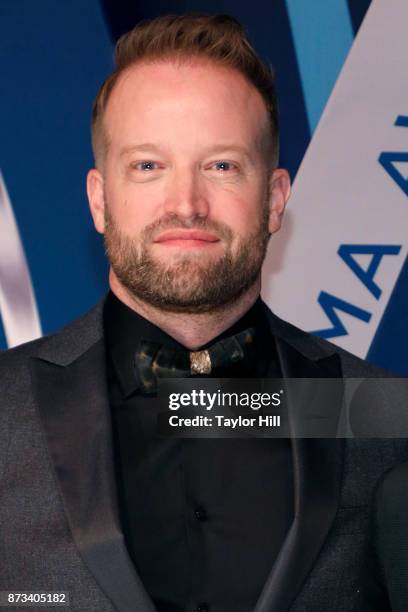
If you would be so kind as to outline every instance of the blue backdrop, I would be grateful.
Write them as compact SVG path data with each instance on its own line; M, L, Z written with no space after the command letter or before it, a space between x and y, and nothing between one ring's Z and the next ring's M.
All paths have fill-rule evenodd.
M188 11L231 14L242 22L259 53L275 67L280 105L282 142L281 165L286 166L294 177L340 69L368 7L370 0L276 0L255 9L253 3L228 0L178 1L157 2L147 8L147 3L112 0L0 0L0 39L2 66L0 166L10 198L28 263L40 316L43 333L52 332L89 308L107 291L107 266L100 237L93 229L85 195L85 175L92 162L89 133L90 108L97 89L112 67L113 42L140 19L166 13L182 13ZM369 354L369 360L408 373L406 350L395 353L395 337L403 328L406 338L407 322L404 306L408 285L408 271L404 270ZM4 332L0 323L0 348L6 348Z

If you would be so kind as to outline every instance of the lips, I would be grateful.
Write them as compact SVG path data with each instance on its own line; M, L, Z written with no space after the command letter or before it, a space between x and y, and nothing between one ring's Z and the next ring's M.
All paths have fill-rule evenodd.
M171 246L205 246L211 243L214 243L220 241L218 237L211 233L203 230L193 229L174 229L165 231L156 238L155 243L163 244Z

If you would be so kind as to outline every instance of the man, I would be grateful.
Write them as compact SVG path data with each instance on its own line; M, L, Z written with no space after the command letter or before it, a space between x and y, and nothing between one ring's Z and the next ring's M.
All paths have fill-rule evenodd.
M261 612L350 610L354 604L363 562L365 508L377 477L405 453L390 443L301 439L170 439L157 436L155 391L159 377L215 376L232 378L376 376L375 369L336 347L304 333L274 316L259 298L261 270L270 234L278 232L290 190L288 172L278 167L278 123L272 74L252 50L238 22L225 16L170 16L141 24L119 41L116 52L117 69L103 84L94 105L92 131L96 168L89 172L87 185L90 208L97 231L103 234L110 265L110 294L94 310L54 335L7 352L1 359L2 403L2 560L0 591L67 591L73 611L161 611ZM335 422L340 406L333 409Z

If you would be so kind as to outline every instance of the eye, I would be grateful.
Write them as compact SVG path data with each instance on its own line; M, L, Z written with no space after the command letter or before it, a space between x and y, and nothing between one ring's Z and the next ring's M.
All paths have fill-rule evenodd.
M219 161L215 163L214 163L212 167L213 167L218 171L223 173L224 172L229 172L237 170L237 166L234 164L230 162L226 161Z
M155 170L159 168L160 166L157 162L146 160L147 161L142 161L132 164L132 168L144 172Z

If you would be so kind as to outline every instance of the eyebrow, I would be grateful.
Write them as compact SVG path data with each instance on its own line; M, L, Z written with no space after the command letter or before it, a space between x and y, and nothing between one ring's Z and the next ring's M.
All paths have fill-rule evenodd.
M217 145L208 147L206 150L206 155L217 154L224 152L236 152L241 154L245 157L253 164L253 159L247 148L236 143L221 143ZM153 143L142 143L138 144L125 146L121 149L120 156L121 158L134 153L141 152L147 153L151 152L156 153L165 153L165 148Z
M241 145L234 143L227 143L216 145L207 149L207 154L214 154L226 152L236 152L241 154L245 157L251 162L253 161L252 157L248 149Z
M164 149L157 145L153 143L141 143L139 144L126 146L121 149L120 156L121 157L131 154L135 152L155 152L160 153L164 152Z

